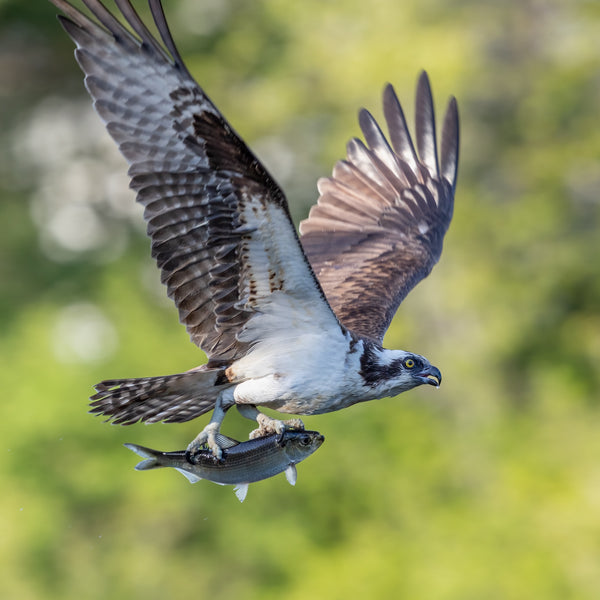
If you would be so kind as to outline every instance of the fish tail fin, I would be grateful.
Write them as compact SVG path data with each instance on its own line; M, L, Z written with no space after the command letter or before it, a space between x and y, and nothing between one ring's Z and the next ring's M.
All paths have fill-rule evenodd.
M139 471L156 469L170 466L172 465L165 464L163 458L165 453L160 451L130 443L125 443L124 446L131 450L139 456L145 459L137 464L134 468ZM175 467L175 469L187 478L190 483L195 483L201 480L202 478L189 471L181 468Z
M164 466L161 461L162 452L145 447L130 443L125 443L124 446L131 450L139 456L145 459L137 464L135 467L136 470L147 470L159 468Z

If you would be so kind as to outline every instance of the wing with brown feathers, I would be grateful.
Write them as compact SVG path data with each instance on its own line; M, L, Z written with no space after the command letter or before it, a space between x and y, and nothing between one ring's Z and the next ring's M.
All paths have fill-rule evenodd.
M381 342L398 306L413 287L428 274L440 257L444 235L451 221L458 160L459 127L456 101L452 97L447 108L442 131L440 163L438 157L432 96L427 75L424 71L419 78L416 97L416 152L410 136L401 106L391 85L385 88L383 98L384 114L388 127L391 147L370 113L363 109L358 117L367 145L355 138L347 145L347 159L336 163L332 177L319 180L320 199L300 226L302 245L331 306L342 324L359 335Z
M133 32L126 28L97 0L83 0L99 23L93 21L63 0L50 0L66 15L59 17L64 28L77 45L75 56L85 75L85 83L101 118L130 165L131 186L137 193L137 200L143 205L154 256L162 272L162 278L193 341L207 353L212 365L224 364L243 355L255 340L238 334L273 292L292 294L313 308L320 307L327 321L340 328L306 260L290 218L285 198L278 186L192 78L177 51L166 22L160 0L149 0L150 8L164 48L143 23L128 0L115 0L118 8Z

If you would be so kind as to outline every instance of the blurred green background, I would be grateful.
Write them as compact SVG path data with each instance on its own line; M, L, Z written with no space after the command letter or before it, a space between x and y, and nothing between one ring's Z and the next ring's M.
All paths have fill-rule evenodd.
M92 110L68 40L48 3L0 0L0 420L1 426L0 597L27 599L297 598L518 599L600 598L600 2L589 0L372 0L303 0L166 0L167 17L191 72L285 188L297 221L317 198L315 179L329 173L349 138L359 134L355 112L364 105L381 118L381 89L392 81L412 123L414 88L420 68L429 71L439 116L450 93L457 96L461 113L462 141L455 215L440 264L403 304L385 343L427 355L445 374L440 391L428 388L304 421L327 436L325 445L299 468L298 486L291 488L281 476L252 486L243 505L226 489L204 481L192 486L175 471L135 473L136 458L121 445L125 440L163 449L182 449L207 420L177 425L111 427L86 413L91 386L103 378L167 374L191 368L204 359L188 338L158 281L139 210L126 186L125 165ZM243 439L252 425L231 412L224 432Z

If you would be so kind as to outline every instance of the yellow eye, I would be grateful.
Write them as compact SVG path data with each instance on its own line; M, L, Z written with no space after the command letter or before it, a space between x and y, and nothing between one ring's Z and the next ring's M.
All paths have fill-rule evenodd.
M404 362L405 367L411 369L415 366L415 362L414 360L409 358L410 359L406 359Z

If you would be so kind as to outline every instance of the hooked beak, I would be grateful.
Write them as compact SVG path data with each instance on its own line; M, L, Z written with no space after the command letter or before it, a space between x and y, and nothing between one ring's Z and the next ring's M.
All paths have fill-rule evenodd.
M440 386L442 380L442 376L440 370L434 366L430 365L418 374L418 378L419 378L422 384L427 384L435 386L436 388Z

